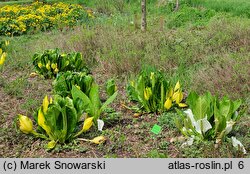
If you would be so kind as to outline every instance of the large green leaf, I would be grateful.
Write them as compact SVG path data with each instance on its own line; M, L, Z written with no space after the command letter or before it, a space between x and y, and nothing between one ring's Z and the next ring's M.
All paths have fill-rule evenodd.
M74 102L75 101L79 98L80 99L81 99L86 107L85 106L85 111L90 114L92 115L96 114L94 113L94 109L91 101L88 96L81 91L81 90L74 86L73 85L71 92Z
M192 111L194 115L194 117L196 121L202 119L206 117L208 108L210 103L209 102L207 98L205 97L207 96L201 96L195 101L195 105L193 105Z
M105 104L104 102L100 109L101 112L103 112L108 105L113 102L116 97L117 97L118 93L118 91L117 91L105 101Z
M92 111L92 116L94 116L94 118L95 122L98 118L100 113L99 112L100 106L101 104L99 94L99 89L97 84L93 84L89 94L89 97L92 104L90 105L92 105L91 109L92 109L91 113Z
M223 116L227 118L227 116L231 117L228 115L230 115L232 108L233 110L233 105L230 104L232 104L230 100L226 97L224 97L219 103L219 108L218 108L220 112Z
M78 118L76 110L73 104L73 100L68 97L65 98L66 102L66 106L65 104L66 109L67 121L67 135L66 139L68 139L71 135L72 137L72 134L76 128L76 126L78 122Z
M45 116L46 121L46 125L47 123L48 125L52 130L53 131L61 128L59 127L58 126L58 118L61 112L61 107L59 110L58 106L57 106L54 104L51 105L50 104L47 112Z
M233 102L233 110L232 111L233 113L238 110L242 103L242 101L240 99Z
M190 92L188 96L186 101L189 106L191 109L192 110L196 102L199 97L197 93L193 91L191 92Z
M225 116L222 115L220 111L217 107L217 105L215 105L214 108L214 114L215 122L214 120L215 124L215 134L217 134L225 130L226 126L226 121L227 121Z
M161 93L160 100L160 106L161 110L164 110L164 104L166 100L166 94L165 96L166 92L164 89L164 85L162 81L161 83L161 88L160 86L161 91L160 95Z

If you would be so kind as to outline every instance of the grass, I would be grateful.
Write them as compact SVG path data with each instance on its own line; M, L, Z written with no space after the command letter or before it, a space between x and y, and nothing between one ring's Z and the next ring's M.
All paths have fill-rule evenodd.
M239 16L250 18L250 1L246 0L236 0L238 1L232 0L188 0L187 2L191 5L197 7L203 7L216 10L216 11L223 12L228 12L233 14Z
M250 112L249 83L250 76L249 71L250 19L239 16L234 16L214 11L212 16L203 16L202 20L206 18L202 25L196 26L200 19L192 20L185 18L190 13L199 14L204 11L191 7L185 7L178 12L166 14L164 10L157 12L156 7L149 5L148 32L142 33L131 21L136 23L135 14L139 8L133 5L130 10L127 3L120 7L115 7L115 1L111 1L105 8L105 4L94 5L95 1L85 2L96 11L96 19L89 27L80 26L69 30L57 31L7 38L10 42L9 54L0 76L0 139L0 157L142 157L229 157L250 157L244 156L232 146L229 138L217 148L212 142L197 142L191 147L181 148L181 142L169 142L172 138L180 136L180 132L174 127L173 118L177 115L173 112L160 115L152 114L145 114L138 118L133 118L133 113L120 105L120 103L128 103L125 91L125 87L130 78L136 75L146 65L154 66L164 71L169 77L179 79L186 90L185 95L192 90L202 93L208 90L217 95L221 96L228 95L231 99L242 98L247 111L241 119L230 136L236 136L244 145L248 152L250 147L249 116ZM32 78L28 75L34 71L31 60L33 53L57 47L66 52L81 51L98 83L103 84L108 78L116 78L120 94L113 106L115 110L109 112L106 116L106 122L103 133L108 139L106 144L95 146L76 140L71 143L59 146L51 152L44 150L46 142L18 132L13 125L13 120L18 113L31 116L46 94L52 94L51 87L52 80L45 80L39 77ZM162 132L158 135L154 135L150 131L154 124L162 125ZM181 21L176 17L182 15L184 20L178 25L170 27L169 21ZM86 136L93 137L100 134L94 131ZM158 8L162 8L161 3Z

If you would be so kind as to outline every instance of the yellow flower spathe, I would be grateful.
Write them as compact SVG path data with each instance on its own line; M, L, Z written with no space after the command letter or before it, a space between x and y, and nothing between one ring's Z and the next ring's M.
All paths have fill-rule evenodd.
M5 42L5 46L8 46L9 45L9 41L7 39Z
M26 116L22 115L19 114L18 117L20 125L20 127L19 127L22 132L26 134L28 134L32 132L33 130L33 124L31 120L31 119Z
M93 118L95 117L90 117L88 118L84 121L84 122L83 126L82 131L85 132L90 129L90 128L93 124Z
M181 86L180 87L180 82L178 81L175 86L174 91L175 92L179 90Z
M152 95L152 91L150 87L146 87L144 90L144 97L146 101L147 99L147 102Z
M77 89L78 88L80 91L81 89L81 87L79 85L75 85Z
M172 100L169 96L169 99L168 97L164 104L164 106L168 111L172 106Z
M57 64L56 63L52 63L51 66L52 69L56 69L57 68Z
M50 63L49 61L46 65L46 69L49 70L50 70Z
M96 144L100 144L105 142L106 140L107 139L103 136L99 136L97 137L93 138L95 139L89 140L89 141Z
M43 113L41 109L41 107L38 112L38 125L42 127L46 132L49 136L50 134L51 130L49 126L45 124L45 118Z
M173 88L171 87L167 93L167 98L172 97L174 92Z
M3 52L0 58L0 65L3 65L6 59L7 55L7 53L5 52Z
M173 101L175 101L178 105L183 99L183 93L180 91L178 91L174 93L173 96Z
M185 107L189 106L188 105L184 103L178 103L178 106L182 108Z
M47 144L47 148L50 149L52 149L56 146L57 142L53 140L51 141Z
M60 71L59 70L57 67L54 71L55 75L56 74Z
M40 69L43 67L43 64L40 62L39 61L38 66Z
M43 106L42 104L43 108L43 113L45 113L45 115L48 109L49 103L48 96L46 95L43 100Z

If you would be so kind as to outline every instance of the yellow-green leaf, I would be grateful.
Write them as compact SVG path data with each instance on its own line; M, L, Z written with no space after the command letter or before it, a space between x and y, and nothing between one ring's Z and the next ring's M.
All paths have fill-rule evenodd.
M182 108L185 107L189 106L188 105L184 103L178 103L178 106Z
M150 87L146 87L144 90L144 96L145 100L149 100L149 99L152 95L152 91Z
M179 90L180 88L180 82L178 81L175 86L174 90L175 92Z

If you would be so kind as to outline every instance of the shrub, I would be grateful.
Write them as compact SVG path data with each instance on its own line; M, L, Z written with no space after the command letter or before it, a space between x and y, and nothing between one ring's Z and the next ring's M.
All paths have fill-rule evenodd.
M29 32L43 31L50 30L54 28L72 27L79 24L86 23L92 15L92 11L86 11L82 6L74 4L56 3L51 5L37 2L30 5L7 5L0 8L0 35L4 35L9 36L26 34Z

